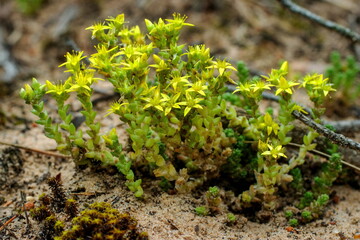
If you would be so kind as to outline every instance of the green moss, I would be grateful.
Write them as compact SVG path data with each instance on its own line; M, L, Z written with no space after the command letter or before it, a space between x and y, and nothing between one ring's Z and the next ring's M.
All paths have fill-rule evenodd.
M66 194L62 187L61 180L60 174L55 177L49 178L48 183L51 190L51 197L44 193L39 196L40 204L30 211L32 218L40 223L40 231L38 235L39 239L55 239L59 240L88 239L131 240L143 240L148 239L147 233L138 231L137 220L132 217L127 213L121 213L117 210L111 207L110 203L100 202L96 202L90 205L85 205L85 209L79 215L78 210L78 204L76 200L67 198ZM70 224L63 221L64 215ZM53 191L63 191L60 194ZM59 208L60 205L64 207Z
M148 239L147 233L139 232L137 225L137 221L128 214L126 213L120 213L117 209L112 208L110 204L102 202L92 204L71 221L70 228L66 230L60 235L54 238L56 240L62 240L85 239L89 238L94 239L111 239L118 240L122 239L133 240L143 240Z
M297 227L299 224L298 220L294 218L293 218L288 221L289 225L293 227Z

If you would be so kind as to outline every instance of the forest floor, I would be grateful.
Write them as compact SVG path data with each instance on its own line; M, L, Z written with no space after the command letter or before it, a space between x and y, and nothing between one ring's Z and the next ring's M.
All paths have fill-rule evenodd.
M181 38L181 42L191 44L205 43L211 50L211 55L235 62L240 60L245 62L253 72L265 73L278 66L279 62L285 59L289 62L293 76L314 72L323 73L329 64L330 53L335 50L346 56L350 54L356 55L359 50L358 46L337 33L321 27L286 10L276 0L240 0L236 1L198 0L167 1L153 0L108 0L82 0L46 1L34 16L26 16L19 11L15 1L0 0L0 82L2 80L0 109L3 113L0 123L0 140L6 142L48 151L54 150L57 144L44 136L42 127L32 123L36 119L18 95L18 90L34 76L42 83L47 79L57 81L64 78L63 69L56 67L64 61L64 55L75 47L83 50L87 56L94 52L91 33L84 29L94 23L124 12L129 25L139 25L144 27L144 19L170 18L174 11L189 16L188 21L196 26L185 30ZM178 194L171 194L161 191L152 180L144 180L145 199L139 200L123 185L124 179L115 174L102 171L96 172L87 169L79 171L70 159L63 159L23 150L18 151L2 145L0 152L0 227L7 218L15 214L21 202L20 192L24 192L29 199L36 199L42 192L48 192L46 179L61 172L64 188L68 193L73 194L81 189L85 193L77 196L80 203L91 203L97 201L107 201L121 211L129 212L138 220L140 230L148 232L150 239L290 239L360 239L360 193L358 189L347 185L338 185L333 188L339 200L336 204L331 203L326 212L324 218L291 230L282 212L276 213L268 223L253 222L241 215L237 215L238 220L235 225L226 225L226 213L213 216L199 216L194 213L194 208L203 204L202 195L198 193ZM311 1L307 0L300 3L310 10L326 18L351 28L355 31L360 31L360 9L356 0ZM32 219L30 231L26 231L27 224L24 217L19 217L0 232L0 239L36 239L38 227ZM111 117L102 119L102 126L105 131L115 126L124 131L124 125ZM327 116L328 120L353 119L357 117L349 113ZM102 117L106 111L108 102L103 102L95 106ZM11 161L10 168L5 170L1 161ZM97 94L109 93L110 89L105 87ZM360 141L360 135L355 132L350 136ZM306 99L299 95L297 101L306 103ZM56 110L52 104L47 105L51 112ZM1 62L1 56L7 60Z

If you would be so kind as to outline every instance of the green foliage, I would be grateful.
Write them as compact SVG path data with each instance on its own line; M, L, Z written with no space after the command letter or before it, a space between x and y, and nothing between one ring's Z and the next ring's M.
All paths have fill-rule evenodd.
M315 180L315 184L313 188L313 190L318 194L322 194L331 192L330 191L329 187L330 188L335 180L336 180L342 170L341 157L339 153L333 153L330 157L328 161L322 165L322 167L321 171L319 175Z
M319 218L322 214L327 203L329 199L329 195L331 192L331 187L333 183L341 173L342 169L341 161L341 157L339 153L337 153L337 147L330 143L330 151L331 155L327 162L323 163L319 172L318 175L313 178L312 188L311 191L307 191L300 200L298 208L311 213L311 218L305 218L302 216L304 222L308 222L314 218Z
M331 150L332 154L328 161L322 164L321 168L317 176L314 177L311 186L311 190L304 193L299 202L297 206L300 209L302 209L301 216L298 216L295 218L304 223L309 222L322 216L326 206L329 200L329 195L331 191L331 187L333 183L339 175L342 169L340 156L337 152L337 146ZM297 184L298 180L295 179L300 179L300 170L293 169L297 171L293 171L294 180L290 185L296 189L297 189L299 185L301 190L297 192L302 192L304 188L304 183ZM334 146L331 144L332 148Z
M201 207L196 207L195 210L196 214L200 215L201 216L205 216L209 214L208 210L206 206L199 206Z
M249 70L245 63L242 61L238 61L237 64L237 76L240 82L244 82L248 80L250 76Z
M175 13L172 19L159 19L156 23L145 19L146 31L142 32L138 26L131 27L125 26L125 16L121 14L102 23L98 23L88 28L98 43L95 47L95 53L88 57L81 52L67 53L64 65L69 76L65 81L55 84L49 81L42 85L35 79L20 90L20 96L33 107L32 111L38 118L37 123L44 126L46 136L56 141L60 152L71 155L77 165L100 163L104 166L114 166L126 177L126 184L136 197L143 196L142 179L136 179L132 168L149 170L154 176L161 179L160 185L165 191L174 188L179 192L189 192L198 186L221 178L232 183L231 189L238 195L234 201L238 211L258 205L265 210L273 210L277 208L280 192L289 186L296 192L296 196L303 195L298 204L304 215L291 217L305 222L318 218L324 209L331 186L341 170L340 157L333 148L331 160L323 165L310 187L304 183L302 168L310 151L317 147L315 140L319 134L312 128L303 136L298 152L288 151L288 145L292 142L291 134L295 127L293 111L307 112L292 100L292 96L297 89L304 89L314 106L309 113L317 123L325 110L323 105L329 93L335 90L329 80L320 74L308 75L299 80L288 79L288 62L283 62L279 69L274 69L266 76L251 78L244 63L239 62L236 69L227 61L210 57L210 50L203 45L186 46L178 44L181 28L193 26L185 22L186 17ZM94 85L101 80L108 81L121 97L110 105L106 116L112 114L127 124L130 147L124 152L115 129L102 134L100 118L91 101ZM219 187L211 187L205 194L206 205L195 209L200 216L219 212L222 201ZM82 107L81 113L85 119L85 125L77 129L71 121L73 117L68 102L71 95L75 95ZM273 91L279 98L279 110L269 109L263 114L259 108L264 91ZM43 98L48 94L56 101L59 119L53 119L44 108ZM225 94L227 83L238 84L233 94ZM57 209L72 208L73 202L64 203ZM244 109L246 114L238 115L235 106ZM238 83L231 78L237 70ZM83 62L84 57L90 60L89 66Z
M301 221L307 223L305 222L309 222L314 219L317 219L322 216L324 211L325 207L329 200L329 196L327 194L323 194L319 196L318 196L316 200L311 201L307 207L301 212Z
M230 183L235 183L236 189L242 188L243 189L249 186L249 184L255 180L254 171L258 165L257 151L248 146L250 145L244 141L249 140L249 139L235 131L231 128L228 128L223 131L227 137L232 138L234 142L232 146L232 154L227 158L227 163L222 166L221 171L221 177L225 179L229 179ZM237 186L240 183L242 187Z
M304 190L304 183L303 178L301 172L302 171L298 168L293 168L295 169L290 170L290 174L291 174L293 179L291 183L290 184L291 188L296 190L297 192L302 193Z
M293 227L297 227L299 224L298 220L294 218L290 219L289 218L288 224L289 222L289 225Z
M301 216L305 222L308 222L312 220L313 219L312 215L310 211L306 211L306 210L302 212L301 215Z
M17 5L22 13L26 14L27 15L34 15L42 6L44 2L44 0L16 0Z
M254 203L261 201L262 208L273 209L277 206L277 192L284 188L285 191L298 196L303 194L298 204L298 209L303 209L300 215L287 211L286 216L291 226L297 226L299 222L308 222L321 216L326 205L331 186L341 171L340 156L337 152L337 148L330 144L332 157L324 163L316 176L305 176L314 179L314 182L310 185L304 183L302 170L309 151L315 149L316 145L313 141L319 136L313 129L309 129L307 134L303 135L303 143L300 147L297 155L293 155L288 161L286 146L293 139L288 135L295 128L292 111L298 111L306 113L302 108L291 100L293 94L297 88L304 88L314 105L310 113L313 119L318 123L324 111L323 105L329 93L335 90L328 79L319 74L306 75L302 80L295 81L287 80L288 65L285 61L278 70L272 70L268 76L263 76L264 80L257 78L251 78L247 75L240 75L239 84L235 92L240 92L239 100L235 100L227 96L225 98L230 102L244 109L250 116L241 124L242 128L237 131L225 130L227 136L233 138L241 136L242 140L237 139L238 146L233 146L233 153L228 159L228 163L223 166L228 166L227 175L234 175L235 170L239 173L254 172L255 180L239 196L240 204L236 209L242 209L252 207ZM275 114L273 109L262 114L259 110L259 105L264 90L273 91L280 97L279 104L281 109ZM245 164L249 157L242 156L243 151L249 151L251 142L255 152L253 163L246 171ZM290 186L292 191L289 191L283 186ZM240 184L240 189L245 185L243 180ZM245 179L249 179L252 175L248 175Z
M229 223L235 223L236 221L236 216L232 213L228 213L227 215L227 219Z
M292 140L287 134L294 129L294 118L291 113L294 111L306 112L300 106L294 103L291 99L296 87L305 89L315 106L312 110L313 118L318 119L323 112L322 105L328 93L334 90L328 82L328 79L324 79L322 75L316 74L306 76L300 81L292 81L286 79L288 71L288 63L284 62L278 70L272 70L268 76L263 76L265 81L257 78L241 80L235 92L240 92L243 99L244 107L250 116L242 126L244 129L241 134L248 139L257 142L257 166L255 170L256 183L251 185L248 191L244 191L240 197L245 207L253 201L257 201L261 198L264 208L272 209L276 207L276 193L279 187L293 180L293 175L297 173L297 178L294 184L301 189L301 180L299 172L290 171L303 164L305 160L307 152L315 148L316 144L312 143L318 135L314 130L310 129L307 135L303 136L303 144L300 148L297 156L293 156L290 160L285 162L282 160L287 158L285 146ZM280 97L280 108L277 119L273 118L269 113L261 114L259 110L259 103L262 98L262 94L264 90L270 90L274 88L275 94Z
M96 239L133 240L143 240L148 239L147 233L138 231L137 226L137 220L133 218L127 213L121 213L117 210L111 207L110 203L100 202L91 204L88 208L83 211L76 217L72 219L70 229L65 230L58 236L53 239L58 240L87 239Z
M220 205L222 202L221 196L220 195L220 191L218 187L214 186L215 187L209 187L208 191L205 194L205 199L206 205L204 206L197 207L196 206L195 211L198 215L202 215L215 214L220 212Z
M223 99L231 103L232 105L240 107L242 104L242 103L239 96L233 94L228 92L227 92L222 95L222 97Z
M313 193L311 191L307 191L303 196L300 201L300 204L297 206L301 209L303 209L308 206L309 206L314 199Z
M286 218L292 218L294 214L293 213L293 212L289 210L284 212Z
M342 93L344 97L347 101L352 102L359 96L360 92L360 87L358 83L357 84L358 75L360 71L360 67L356 60L353 56L348 56L345 61L341 57L339 52L332 52L330 59L331 63L330 67L326 71L325 76L329 78L331 82L338 91Z
M90 66L86 66L82 61L85 57L81 51L66 54L66 62L59 66L65 66L71 75L64 83L53 84L49 80L43 85L34 79L32 85L26 85L20 92L21 97L34 108L32 112L39 117L38 124L44 125L46 136L55 140L60 151L66 154L71 154L77 164L87 164L98 161L105 165L114 165L126 176L128 188L138 197L142 196L141 180L135 180L131 165L149 165L154 166L153 175L175 182L175 188L181 192L189 191L203 182L218 176L220 166L224 164L231 152L229 148L230 142L223 132L221 118L227 118L233 126L240 122L233 108L228 108L220 95L226 91L225 82L232 82L230 75L235 69L226 61L210 57L210 50L203 45L190 46L178 45L181 27L193 25L184 22L187 18L174 13L174 18L155 22L145 20L148 33L142 33L138 26L129 28L125 24L124 14L97 24L88 28L100 43L95 47L96 52L89 57ZM124 153L118 141L115 129L104 135L100 135L100 122L96 119L97 113L93 108L91 101L93 86L98 80L108 80L113 86L115 91L121 93L121 98L110 106L108 114L115 114L130 127L126 130L129 134L132 150L129 154ZM70 105L65 103L72 93L75 93L83 108L81 112L85 118L86 130L76 129L71 120ZM43 97L49 93L57 102L60 122L53 120L44 109ZM197 174L190 179L189 172L195 169ZM165 151L160 152L160 146L164 146ZM96 73L102 78L95 77Z

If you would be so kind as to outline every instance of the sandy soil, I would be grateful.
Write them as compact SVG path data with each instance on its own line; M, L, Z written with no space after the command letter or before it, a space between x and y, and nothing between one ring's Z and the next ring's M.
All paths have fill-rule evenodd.
M169 18L174 11L189 15L189 22L195 24L196 28L184 31L182 41L189 43L204 43L212 49L212 54L221 57L226 57L232 61L243 60L254 70L264 72L276 66L281 59L287 59L295 73L323 72L327 65L329 55L332 50L338 50L344 55L353 53L357 46L335 33L317 26L282 9L276 1L226 0L191 1L129 0L117 1L75 0L57 1L49 0L34 17L23 16L16 8L15 2L0 1L0 29L3 34L1 39L10 50L9 60L17 67L16 78L8 80L7 95L1 96L0 108L5 114L7 119L0 130L0 140L48 151L56 147L55 143L47 139L43 134L43 129L32 122L36 118L29 113L29 109L17 95L18 88L35 75L42 82L48 79L63 79L63 73L57 67L63 60L63 55L75 46L65 43L70 39L88 55L93 51L90 39L90 33L84 29L96 21L101 21L109 16L114 16L123 12L130 23L143 25L143 18L154 20L160 17ZM337 204L331 203L324 218L295 229L289 229L283 213L276 213L269 223L252 222L241 215L237 215L237 224L229 226L226 223L226 214L222 213L215 216L197 216L194 212L194 208L204 203L200 194L178 194L172 195L162 192L151 179L144 179L145 200L137 200L123 185L124 180L117 174L101 171L96 173L88 169L80 171L75 169L70 159L61 159L21 150L7 175L2 175L6 180L0 188L0 222L17 212L20 202L20 190L30 198L36 199L39 194L47 191L46 178L61 172L65 190L70 195L80 188L89 195L77 195L80 203L91 203L97 201L107 201L120 210L129 212L138 219L140 228L149 233L151 239L310 239L359 239L360 225L360 191L344 185L334 187L340 200ZM303 1L303 5L327 18L358 30L360 10L356 0L335 1ZM38 225L32 221L32 230L30 234L26 233L26 222L24 218L18 218L0 233L0 239L35 239ZM124 131L124 125L108 117L101 122L105 130L117 125ZM96 106L101 111L106 111L106 103ZM54 111L53 105L49 104L50 111ZM6 67L0 75L6 75ZM100 86L104 92L109 90ZM0 151L4 153L5 145Z

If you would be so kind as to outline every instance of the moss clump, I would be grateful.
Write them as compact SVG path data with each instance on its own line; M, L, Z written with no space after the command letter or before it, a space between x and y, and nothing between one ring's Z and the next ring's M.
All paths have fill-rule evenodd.
M99 239L104 240L108 239L115 240L143 240L148 239L147 233L137 231L137 220L133 218L127 213L121 213L117 210L112 208L110 204L102 202L96 202L87 207L79 215L78 206L78 202L74 199L68 198L63 187L60 173L54 177L49 178L47 182L51 191L49 195L44 193L39 196L39 205L30 211L31 217L40 224L40 229L36 239L44 239L71 240L76 239L80 240L85 239Z
M70 229L63 231L61 235L53 239L58 240L87 239L99 239L103 240L107 239L111 240L122 239L129 239L143 240L148 239L148 234L144 232L139 232L137 228L137 220L133 218L127 213L121 213L117 210L111 207L110 203L100 202L91 204L88 208L80 213L78 217L73 218Z

